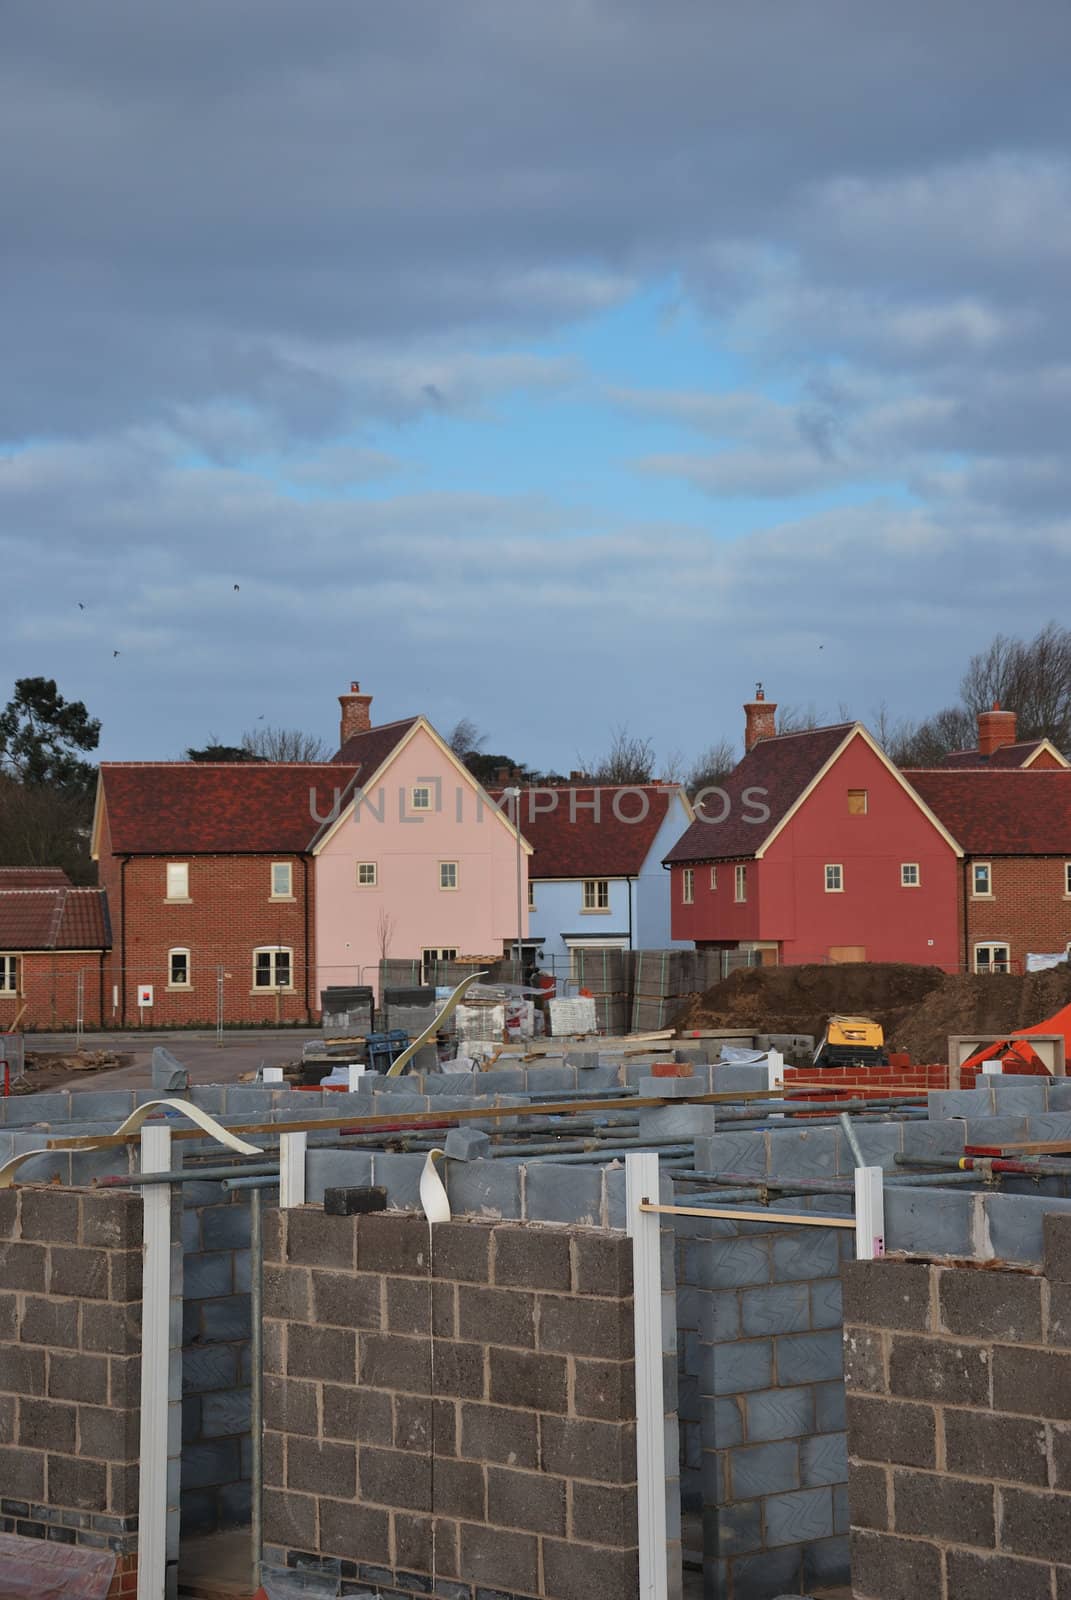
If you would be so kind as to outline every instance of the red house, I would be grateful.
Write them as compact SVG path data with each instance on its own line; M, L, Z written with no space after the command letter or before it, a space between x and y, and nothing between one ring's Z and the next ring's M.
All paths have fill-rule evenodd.
M831 961L913 962L955 968L960 960L958 896L960 845L858 722L775 736L774 707L760 692L746 707L745 756L720 788L696 799L696 820L663 860L671 875L673 938L693 940L698 948L726 948L758 952L761 959L788 964Z

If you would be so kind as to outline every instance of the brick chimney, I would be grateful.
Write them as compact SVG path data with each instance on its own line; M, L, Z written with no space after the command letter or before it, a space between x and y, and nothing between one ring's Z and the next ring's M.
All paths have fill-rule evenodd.
M979 755L985 758L991 757L996 751L1016 742L1016 712L1003 710L995 700L992 709L977 713Z
M341 709L340 732L340 747L355 734L367 731L371 728L370 709L372 695L361 693L359 682L352 681L349 692L338 697Z
M776 703L766 701L762 683L756 685L755 700L744 704L746 721L745 730L745 753L749 752L761 740L774 737L776 732Z

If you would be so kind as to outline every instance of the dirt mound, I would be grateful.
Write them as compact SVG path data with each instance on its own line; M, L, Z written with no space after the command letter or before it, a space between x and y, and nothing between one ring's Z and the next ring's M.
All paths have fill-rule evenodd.
M857 1013L873 1017L887 1029L920 1006L927 996L944 982L944 974L936 968L903 964L845 964L741 969L693 1000L679 1023L682 1029L739 1028L743 1031L799 1032L820 1036L832 1013Z
M1071 970L1055 969L1030 975L949 975L937 968L900 964L854 964L742 969L692 1000L679 1022L680 1029L737 1028L746 1032L798 1032L820 1037L831 1013L859 1013L880 1022L890 1045L922 1064L945 1061L949 1034L1012 1031L1040 1022L1071 1000Z

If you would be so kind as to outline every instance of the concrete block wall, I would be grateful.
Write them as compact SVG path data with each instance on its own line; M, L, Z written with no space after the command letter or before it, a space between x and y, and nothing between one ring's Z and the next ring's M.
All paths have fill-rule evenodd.
M142 1266L142 1208L140 1195L27 1186L0 1191L0 1531L113 1552L126 1576L135 1570L137 1542Z
M268 1572L299 1569L305 1589L325 1596L384 1589L400 1595L433 1593L457 1600L535 1596L550 1600L616 1600L637 1590L636 1476L630 1244L624 1237L601 1231L465 1221L430 1228L421 1217L391 1213L338 1219L310 1207L270 1215L266 1238L265 1531Z
M1050 1215L1044 1225L1043 1262L1032 1271L980 1270L978 1266L913 1260L858 1263L846 1275L845 1342L848 1390L849 1492L854 1593L861 1600L897 1600L906 1595L950 1600L1066 1600L1071 1594L1071 1216Z
M195 1535L248 1524L250 1517L251 1444L250 1437L250 1211L248 1193L225 1194L218 1182L193 1182L182 1185L183 1272L181 1529L184 1535Z

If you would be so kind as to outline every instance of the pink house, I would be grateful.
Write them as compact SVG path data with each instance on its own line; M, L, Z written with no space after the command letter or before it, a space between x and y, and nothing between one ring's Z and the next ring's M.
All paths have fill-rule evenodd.
M346 770L335 801L311 846L315 864L315 937L317 992L334 985L375 984L381 957L431 961L472 955L501 956L527 935L529 845L422 715L375 727L369 717L370 699L355 682L341 699L341 746L335 761Z

